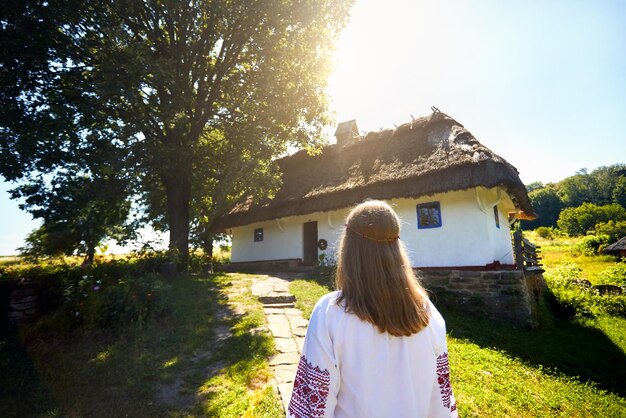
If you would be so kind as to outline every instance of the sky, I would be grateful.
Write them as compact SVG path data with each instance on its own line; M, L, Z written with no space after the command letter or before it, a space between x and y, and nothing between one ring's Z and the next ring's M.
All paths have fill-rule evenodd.
M482 0L433 1L411 0L356 0L350 20L340 36L336 49L334 70L327 91L337 122L356 119L360 131L387 129L431 113L430 106L435 106L462 124L483 144L517 168L524 183L558 181L585 167L590 171L598 167L626 162L626 134L623 129L626 113L626 1L590 0L512 1ZM24 238L37 224L8 197L9 183L0 183L0 255L13 254Z

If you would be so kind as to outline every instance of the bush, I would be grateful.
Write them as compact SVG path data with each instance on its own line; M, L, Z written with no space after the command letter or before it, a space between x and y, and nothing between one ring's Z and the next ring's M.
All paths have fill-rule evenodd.
M86 267L67 263L65 259L58 259L35 265L21 264L3 270L3 274L10 278L28 278L38 283L41 306L39 311L43 314L50 314L46 320L48 325L62 329L65 324L75 327L96 328L115 327L119 325L132 324L141 327L149 317L164 314L167 310L167 298L165 294L170 286L156 273L149 271L158 263L148 257L122 260L101 261Z
M605 246L610 243L610 237L607 235L588 235L583 238L579 243L572 247L571 252L574 254L594 255L600 254L600 247Z
M617 241L626 235L626 221L615 221L611 220L605 223L599 223L595 225L595 230L596 234L601 235L606 235L610 237L610 244Z
M614 284L620 286L626 286L626 261L623 261L611 267L610 267L598 274L598 277L602 283L610 284Z
M549 287L555 297L552 302L554 310L561 314L570 316L587 317L593 317L604 314L626 317L626 295L599 295L597 291L593 288L578 285L576 281L580 280L581 270L574 262L569 264L562 265L549 272L545 272L545 277Z
M542 226L535 230L536 234L540 237L546 239L553 240L556 235L554 228Z
M626 210L620 204L612 204L600 206L590 203L583 203L581 206L573 208L565 208L560 214L557 223L559 228L570 236L583 235L600 223L606 223L610 221L626 221Z
M63 312L70 317L74 324L89 328L104 328L132 324L141 327L150 316L162 314L166 309L166 301L165 292L169 286L158 275L151 273L134 276L121 276L101 274L96 270L88 272L77 280L68 280L64 285L63 293L64 297L63 304Z

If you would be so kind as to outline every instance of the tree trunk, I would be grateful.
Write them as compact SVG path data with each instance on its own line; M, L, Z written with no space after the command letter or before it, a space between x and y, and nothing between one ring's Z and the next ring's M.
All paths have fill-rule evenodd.
M169 249L177 251L179 258L177 262L181 267L186 268L189 257L189 225L190 211L191 183L190 178L170 177L165 180L165 185L167 197L167 201L168 219L170 235L169 240Z
M212 235L208 235L203 237L202 242L202 246L205 256L209 256L207 257L212 260L213 256L213 237Z

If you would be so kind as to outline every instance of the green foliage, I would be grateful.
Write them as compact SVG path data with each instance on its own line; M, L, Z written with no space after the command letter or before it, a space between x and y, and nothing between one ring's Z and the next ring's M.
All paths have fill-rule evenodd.
M581 270L575 263L561 265L547 272L544 276L555 299L553 308L559 313L568 317L592 318L604 315L609 315L618 316L626 318L626 295L600 295L595 288L582 285L579 281L581 277ZM618 269L614 271L620 271L620 267ZM612 274L612 271L606 274Z
M601 253L601 249L605 246L610 243L610 237L607 235L587 235L580 240L578 244L574 245L571 249L572 254L576 255L580 254L589 255L595 255Z
M131 324L141 328L149 317L163 314L167 308L166 291L169 286L158 275L150 274L122 277L103 274L96 270L83 275L79 280L69 280L64 283L63 294L63 311L71 320L74 324L88 328L103 328Z
M14 198L25 197L27 202L20 207L29 211L35 217L43 220L42 226L32 231L26 239L27 245L20 249L23 255L34 257L79 254L85 254L89 262L93 261L97 247L107 238L116 238L120 243L132 237L134 226L125 222L130 212L130 203L126 198L127 194L123 181L112 176L108 178L91 179L86 176L72 177L69 173L63 178L57 178L49 188L43 181L23 185L14 190L12 194Z
M552 185L534 190L529 193L529 197L532 205L536 212L538 217L536 220L523 222L524 229L533 229L540 226L549 227L555 227L560 212L565 206L558 194L556 188Z
M557 235L557 231L554 228L542 226L543 227L538 227L535 231L538 236L542 238L552 240Z
M329 72L333 43L347 19L352 1L332 0L317 2L188 2L184 4L152 2L90 2L81 0L51 3L34 0L23 0L3 9L3 47L0 51L0 173L8 180L26 183L19 196L39 205L57 191L53 185L85 176L91 181L118 175L125 187L118 200L137 202L146 221L170 231L170 248L177 248L184 263L187 259L190 228L203 240L211 240L211 223L233 204L252 194L257 200L272 195L280 179L273 161L291 147L313 149L322 142L323 129L330 120L324 89ZM70 201L77 202L80 189L69 188ZM67 219L74 219L64 206Z
M325 282L331 283L334 279L336 271L337 263L334 255L328 255L323 252L319 254L317 262L314 269L314 275L321 278L325 278Z
M541 226L556 226L560 211L566 208L578 207L586 203L602 206L614 203L626 208L626 164L617 164L610 166L600 167L589 173L584 169L580 170L573 176L568 177L557 183L542 184L541 182L536 182L526 185L530 200L538 216L536 220L523 222L524 229L531 230Z
M158 256L117 260L99 261L90 266L84 267L63 262L53 262L46 264L9 266L2 268L3 277L10 278L28 277L38 283L43 312L52 312L47 327L59 327L106 328L124 326L133 326L142 327L148 318L165 314L169 308L166 293L171 285L162 279L156 272L163 259Z
M593 230L598 223L605 223L611 220L616 221L622 221L626 220L626 209L617 204L612 204L600 206L590 203L583 203L581 206L573 208L567 208L563 210L559 216L557 223L559 228L564 232L570 236L583 235L588 231Z
M609 244L617 241L626 235L626 220L620 221L609 220L608 222L596 224L594 228L597 235L605 235L609 237Z
M624 175L619 177L616 183L612 193L613 201L619 204L626 209L626 175Z
M618 181L621 177L626 176L626 165L622 164L605 167L600 167L589 173L584 169L581 170L574 175L565 179L558 183L558 191L561 198L567 207L576 207L581 205L586 202L601 205L606 205L612 203L617 203L614 199L614 191L618 184Z
M608 284L614 284L620 286L626 286L626 261L623 261L612 266L601 272L598 276L601 282Z

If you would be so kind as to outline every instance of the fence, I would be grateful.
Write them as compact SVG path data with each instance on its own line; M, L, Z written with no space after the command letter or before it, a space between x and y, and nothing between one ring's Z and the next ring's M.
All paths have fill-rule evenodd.
M518 270L531 271L543 271L543 267L540 261L542 258L539 256L541 247L533 244L524 237L521 230L518 225L513 234L513 245L515 256L516 267Z

